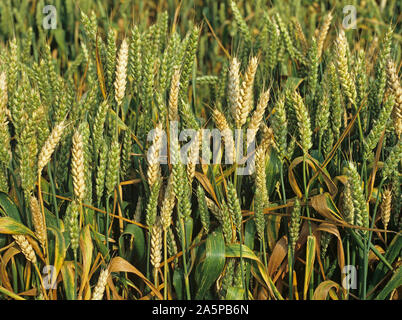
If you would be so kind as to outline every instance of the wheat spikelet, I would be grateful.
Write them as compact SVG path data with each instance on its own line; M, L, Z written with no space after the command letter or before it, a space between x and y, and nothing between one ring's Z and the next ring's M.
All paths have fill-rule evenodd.
M255 111L254 112L249 123L248 128L249 129L257 131L260 125L264 115L264 113L268 103L270 95L270 89L269 89L264 92L261 95Z
M230 163L233 163L235 157L234 144L233 134L223 113L218 110L219 109L214 109L213 111L213 115L214 121L224 139L225 145L226 156L226 160Z
M355 85L350 74L348 70L348 64L347 53L349 49L347 40L343 29L341 29L335 42L336 59L338 74L340 81L340 83L345 93L352 105L355 105L357 95Z
M263 146L260 146L256 149L255 156L256 173L255 176L256 190L261 193L262 196L263 206L268 206L269 202L268 197L268 193L266 185L266 177L265 166L266 156L265 152L266 152Z
M194 140L193 140L189 149L188 159L187 164L187 176L191 185L192 182L195 174L196 165L198 161L200 146L200 145L202 138L202 130L199 130L195 135Z
M385 160L382 172L384 180L386 178L392 177L392 176L398 167L398 165L401 161L402 157L402 139L399 139L397 143L391 150L389 154L387 159Z
M402 134L402 87L400 84L394 62L390 58L387 62L387 69L386 67L388 84L395 98L395 103L392 112L392 117L395 130L399 138Z
M221 211L217 205L216 206L215 202L207 197L205 197L206 204L208 208L218 220L221 224L222 222L222 218Z
M385 230L386 229L388 228L388 224L390 220L391 208L392 197L392 193L391 189L385 189L382 196L381 211L381 219Z
M303 53L306 54L309 46L306 39L302 28L300 22L296 19L298 18L292 18L292 20L291 20L295 29L296 36L299 40L300 41Z
M159 220L152 226L151 233L151 254L150 252L151 263L155 269L159 268L160 267L160 263L162 259L162 227Z
M304 153L307 153L312 146L312 134L310 122L310 118L306 107L299 93L295 90L293 97L295 103L294 107L295 109L298 122L300 136L301 144Z
M8 101L7 86L7 77L5 72L0 73L0 141L2 141L0 147L0 163L2 162L7 165L10 161L12 154L10 148L10 134L8 128L8 124L7 115L9 119L11 119L11 115L9 111L6 107Z
M76 130L73 136L72 140L73 144L72 149L72 159L71 170L73 182L73 187L76 198L80 201L84 200L85 194L85 181L84 152L83 139L81 134L79 130Z
M149 149L147 155L148 164L147 177L148 183L151 188L154 185L160 174L160 167L159 156L162 145L162 125L163 124L159 123L156 128L155 131L154 143L152 145Z
M8 127L8 121L5 116L1 109L0 111L0 139L1 143L0 148L0 163L2 162L7 165L9 164L12 156L12 154L10 146L10 135Z
M348 162L347 173L348 177L351 187L351 192L353 201L354 209L355 222L354 224L358 226L362 226L368 228L369 226L369 215L366 202L364 195L362 186L361 181L362 181L356 167L353 162ZM362 233L368 233L365 229Z
M178 109L178 98L180 87L180 70L179 68L175 68L173 74L171 82L171 86L169 96L169 103L168 107L169 121L177 121L179 120Z
M197 190L197 197L199 210L200 214L200 218L205 234L208 234L210 229L210 216L208 210L208 208L206 202L206 198L204 190L201 186L202 185L198 185Z
M229 129L229 126L227 121L226 118L222 112L217 109L214 109L213 111L213 115L214 121L220 131L224 131L225 129Z
M268 127L264 122L261 122L260 129L262 134L261 143L260 145L265 152L269 149L270 146L274 144L274 134L273 129Z
M235 115L237 110L240 96L240 76L239 78L240 70L240 63L236 57L234 57L230 62L229 70L228 75L228 93L229 107L232 113L232 115Z
M239 199L237 195L237 192L235 187L231 181L229 181L228 184L228 191L227 195L228 201L228 205L229 211L231 218L235 225L238 232L241 232L242 224L242 216L240 203Z
M299 234L301 222L300 216L301 212L301 208L299 200L298 201L297 197L294 203L294 207L291 215L289 231L289 241L292 253L294 253L296 244L299 237Z
M42 148L38 158L38 176L40 176L43 169L50 160L52 155L62 136L63 132L65 128L65 122L63 119L63 121L56 125L52 131L50 135L44 144Z
M45 247L46 239L47 236L46 231L46 227L45 222L43 218L37 198L35 196L31 196L30 199L30 206L32 217L33 224L35 229L35 233L39 241L43 248Z
M1 72L3 73L0 73L0 109L1 113L4 107L5 108L7 104L8 100L7 87L7 76L5 72Z
M116 69L116 76L114 84L115 88L115 99L117 103L117 105L120 105L124 96L126 87L127 77L128 50L128 44L126 39L123 39L119 52L118 57Z
M323 48L324 42L328 33L333 17L331 12L329 12L329 13L326 17L320 30L318 35L317 42L317 49L318 57L321 57Z
M258 236L261 241L264 239L265 221L263 210L263 208L269 205L268 192L267 193L266 180L265 163L266 159L265 154L266 151L263 146L257 148L255 155L255 163L256 169L255 180L256 188L255 193L254 212L254 217Z
M258 131L263 119L264 113L268 103L270 94L270 90L268 89L267 91L263 92L260 96L256 109L253 113L248 126L248 130L252 130L251 133L250 140L247 140L247 150L251 144L251 143L255 141L255 137Z
M345 219L346 222L353 225L355 220L353 197L352 196L352 191L350 182L346 182L345 188L343 196L343 212Z
M167 186L162 204L161 213L161 223L164 230L167 231L170 226L172 218L172 212L175 205L175 201L176 197L175 195L173 183L174 181L174 176L171 174L169 178Z
M93 295L92 296L92 300L102 300L107 282L108 276L109 278L109 273L108 269L103 269L105 270L102 270L99 276L98 281L94 289Z
M241 128L245 123L247 119L248 115L252 108L253 104L253 85L256 72L258 65L258 61L257 57L252 57L249 62L247 69L244 75L244 79L241 86L239 103L236 110L235 114L235 118L236 128Z
M26 259L34 264L36 264L37 261L35 253L31 245L28 241L26 237L23 235L15 235L11 236L13 237L20 248Z

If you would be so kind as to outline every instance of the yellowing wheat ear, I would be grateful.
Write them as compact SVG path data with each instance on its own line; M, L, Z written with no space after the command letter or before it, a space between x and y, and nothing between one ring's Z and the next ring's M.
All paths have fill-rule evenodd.
M114 82L115 90L115 99L118 105L120 105L124 97L126 87L127 77L128 52L128 44L126 39L125 38L122 42L119 52L117 62L116 73L115 84Z
M174 176L171 174L169 177L168 182L165 193L164 198L162 205L161 212L161 224L165 232L166 231L167 231L171 224L172 218L172 214L175 204L176 196L174 190Z
M102 270L99 276L98 281L94 289L93 295L92 296L92 300L102 300L107 282L107 280L110 274L108 269L103 269L105 270Z
M162 258L162 227L159 220L158 220L156 224L152 226L151 233L151 251L150 255L151 261L152 266L156 269L160 267L160 265Z
M402 87L399 81L398 76L394 62L390 58L387 63L387 75L388 85L392 92L395 98L395 102L392 113L393 122L396 134L400 137L402 136Z
M392 195L392 191L389 189L385 189L382 196L381 211L381 218L384 228L384 229L388 229L388 224L390 220L391 208Z
M169 95L168 114L169 121L177 121L179 120L178 109L178 98L180 87L180 69L176 67L173 74L171 82L171 86Z
M61 138L65 128L65 121L62 121L62 122L56 125L52 131L50 135L43 146L38 158L38 175L39 177L42 171L42 170L47 164L50 160L53 153Z
M159 179L160 173L160 161L159 157L162 146L162 137L163 133L162 129L162 125L160 122L157 126L155 130L155 135L154 140L152 145L149 149L147 158L148 162L148 166L147 177L150 188L154 185L157 179Z
M257 57L252 57L249 62L247 69L244 76L244 79L241 86L239 103L236 110L235 115L236 128L240 128L244 125L251 110L253 105L253 88L254 80L258 65L258 61Z
M0 113L6 106L8 101L7 86L7 76L5 72L1 72L3 73L0 73Z
M32 215L32 219L35 230L35 233L39 241L43 248L45 248L45 245L47 236L46 229L46 225L41 212L38 200L33 196L31 196L30 201L30 207Z
M324 42L327 36L333 17L331 12L329 12L325 19L323 24L319 32L317 40L317 49L318 57L321 57L323 48Z
M225 147L226 154L229 161L232 163L235 161L235 149L234 144L233 133L229 126L227 121L225 115L217 109L213 109L213 115L214 121L218 128L221 134L224 139Z
M228 77L228 92L229 106L233 116L235 115L238 108L239 101L240 97L240 63L236 57L234 57L231 61L230 63Z
M13 235L13 237L20 248L22 252L26 259L34 264L38 263L37 262L36 256L32 246L24 235Z

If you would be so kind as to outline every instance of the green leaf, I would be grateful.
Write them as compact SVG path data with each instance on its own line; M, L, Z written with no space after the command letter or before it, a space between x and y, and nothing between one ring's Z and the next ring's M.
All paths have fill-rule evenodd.
M174 285L176 295L178 300L183 300L184 296L184 288L183 284L184 278L184 271L179 267L177 268L175 268L173 275L173 287Z
M22 221L20 213L16 205L15 204L8 195L2 192L0 192L0 208L1 208L0 212L6 216L10 217L12 218L18 222L22 223Z
M266 157L266 165L265 169L266 173L266 183L268 194L271 198L273 192L275 191L275 185L278 180L279 182L280 176L280 169L281 163L276 150L274 148L270 148L268 153Z
M202 299L207 291L213 284L219 276L223 270L225 262L225 247L224 238L222 232L216 232L216 231L209 235L206 241L205 248L205 258L203 262L197 266L195 277L198 289L195 299L197 300Z
M13 219L9 217L3 217L1 218L0 219L0 234L11 234L11 235L15 234L19 234L28 235L33 237L36 238L35 234L29 229L25 226Z
M303 81L305 79L301 78L294 77L291 77L287 78L286 82L284 85L284 90L289 90L292 92L296 90Z
M13 292L12 292L1 286L0 287L0 293L1 293L10 297L16 300L25 300L25 299L18 295Z
M396 258L398 258L401 252L402 248L402 242L401 240L400 235L396 235L393 239L388 248L386 252L384 257L389 264L391 264L394 262ZM388 272L389 268L383 261L380 261L377 266L372 277L372 281L368 289L368 292L372 291L376 284L383 279L387 272Z
M259 271L263 279L267 285L273 295L279 300L283 300L282 296L269 276L264 265L258 257L254 253L251 249L244 245L242 245L242 257L248 259L254 260L257 264L258 271ZM240 243L234 243L226 245L225 252L226 257L236 258L240 258Z
M240 258L240 244L238 243L233 243L226 245L225 253L226 257L239 258ZM248 259L254 260L258 262L261 262L258 258L250 248L244 245L242 245L242 257Z
M67 300L74 300L75 298L74 285L74 277L73 262L71 261L66 261L63 265L61 269L62 277Z
M90 231L90 227L91 226L87 225L82 229L80 236L80 247L82 255L82 266L81 281L81 285L79 293L79 297L81 296L83 291L86 284L89 280L89 274L91 266L92 261L93 249L93 244Z
M402 266L400 266L385 286L384 288L375 299L376 300L385 300L392 291L402 285Z
M57 219L56 216L45 207L45 212L46 226L58 229ZM61 224L61 221L60 222Z
M243 300L244 298L244 290L243 288L235 287L229 287L226 294L226 300Z
M59 229L53 228L51 227L47 229L54 234L55 238L54 253L54 260L53 265L55 269L52 273L52 279L51 283L55 283L58 273L59 273L64 262L66 250L65 241L63 235L60 231Z
M93 226L89 226L91 227L91 235L93 240L94 240L97 247L100 252L106 261L109 261L110 259L109 251L105 245L105 236L94 230L93 231Z
M256 228L254 219L250 220L249 220L245 223L244 234L245 232L244 239L244 244L248 247L252 249L254 249L255 237L256 232Z
M61 52L62 52L64 55L66 51L65 40L65 33L63 29L59 28L58 28L52 33L54 33L55 39Z
M303 292L304 301L305 300L307 299L307 292L308 290L311 277L314 267L315 256L316 250L315 251L316 244L316 240L315 236L307 236L306 255L305 277Z
M120 256L129 261L131 261L134 259L138 261L143 261L146 253L145 246L145 238L143 229L136 225L132 224L128 224L125 228L122 234L119 239L119 250ZM125 236L128 235L134 239L129 239L129 248L125 248Z
M279 232L281 220L281 216L277 215L267 215L266 220L267 221L266 225L266 229L267 239L268 245L271 250L272 251L276 244L278 240L279 236Z

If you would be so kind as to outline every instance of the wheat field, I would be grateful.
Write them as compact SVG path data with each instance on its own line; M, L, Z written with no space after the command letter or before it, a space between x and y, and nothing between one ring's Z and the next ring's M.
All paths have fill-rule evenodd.
M400 300L402 296L401 236L402 102L402 17L400 1L283 1L185 0L181 1L5 0L0 3L0 300Z

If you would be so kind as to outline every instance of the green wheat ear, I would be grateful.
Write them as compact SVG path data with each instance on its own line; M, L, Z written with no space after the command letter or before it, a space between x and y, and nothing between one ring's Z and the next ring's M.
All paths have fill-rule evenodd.
M205 233L207 234L209 233L210 225L210 218L208 209L205 198L205 193L202 187L199 185L197 188L197 196L199 208L201 222Z
M301 208L299 200L296 197L294 204L293 210L291 214L290 224L289 231L289 242L292 253L294 253L297 240L298 241L301 222L301 217L300 219L301 213Z

